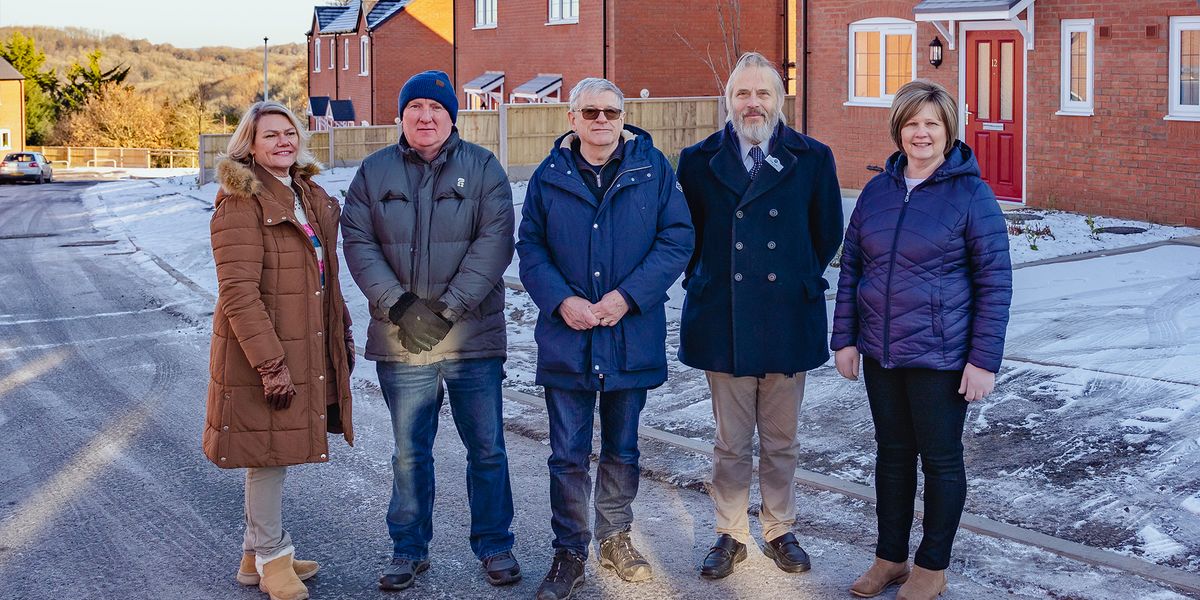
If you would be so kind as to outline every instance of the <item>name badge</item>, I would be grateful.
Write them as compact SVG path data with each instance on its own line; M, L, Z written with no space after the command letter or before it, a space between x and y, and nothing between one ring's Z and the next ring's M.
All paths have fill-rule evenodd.
M768 155L765 159L766 162L778 172L782 170L783 166L780 160L773 156Z

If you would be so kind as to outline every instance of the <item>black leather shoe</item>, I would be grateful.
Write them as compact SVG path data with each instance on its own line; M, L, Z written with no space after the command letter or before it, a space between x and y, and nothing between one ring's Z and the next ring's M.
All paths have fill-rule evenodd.
M806 552L802 549L793 533L789 532L767 542L763 549L764 554L773 560L781 570L792 573L798 573L810 570L811 566L810 560Z
M746 546L727 534L721 534L704 559L701 566L700 573L702 577L709 579L721 579L732 573L736 565L746 559L747 555Z

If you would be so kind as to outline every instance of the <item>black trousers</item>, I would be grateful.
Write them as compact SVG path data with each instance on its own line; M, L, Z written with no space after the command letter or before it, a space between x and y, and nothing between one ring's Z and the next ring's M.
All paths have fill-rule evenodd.
M863 356L865 382L873 419L877 444L876 483L878 527L877 557L894 562L907 562L917 482L917 460L919 456L925 480L923 536L913 563L926 569L943 570L949 565L951 549L965 502L966 484L962 439L967 403L958 391L963 371L941 371L911 368L884 369L875 359Z

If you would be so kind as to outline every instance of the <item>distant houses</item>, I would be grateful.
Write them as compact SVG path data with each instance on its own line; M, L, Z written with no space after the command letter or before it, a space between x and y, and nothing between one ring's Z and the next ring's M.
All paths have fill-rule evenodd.
M0 57L0 153L12 150L18 151L23 150L26 136L25 95L25 77L4 59Z

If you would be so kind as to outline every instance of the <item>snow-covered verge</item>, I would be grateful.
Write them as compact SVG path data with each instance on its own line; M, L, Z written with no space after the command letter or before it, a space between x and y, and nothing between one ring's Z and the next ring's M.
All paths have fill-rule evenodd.
M1015 270L1014 301L1005 362L994 395L971 406L965 438L970 484L967 511L1064 538L1196 573L1200 571L1200 374L1200 247L1167 245L1127 254ZM197 188L193 175L172 178L99 184L87 197L98 226L127 232L136 242L215 295L216 287L207 227L216 184ZM874 445L871 420L861 382L846 382L828 365L809 373L801 424L802 467L858 483L872 484ZM1136 235L1094 234L1084 215L1022 210L1043 218L1013 225L1048 227L1055 237L1034 240L1038 250L1031 250L1026 232L1010 236L1014 264L1096 250L1109 250L1200 234L1197 230L1098 218L1092 226L1131 225L1148 229ZM669 383L653 391L643 419L646 425L707 442L712 437L711 407L703 374L671 360ZM524 293L511 292L508 301L510 351L507 385L540 395L532 380L536 353L531 329L538 310ZM355 319L356 338L363 344L368 316L365 301L348 277L341 282ZM317 179L334 197L343 197L355 169L334 169ZM671 290L668 354L674 357L682 292ZM526 187L518 182L512 186L518 218ZM357 376L371 378L370 369L361 369Z

